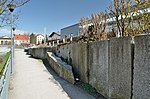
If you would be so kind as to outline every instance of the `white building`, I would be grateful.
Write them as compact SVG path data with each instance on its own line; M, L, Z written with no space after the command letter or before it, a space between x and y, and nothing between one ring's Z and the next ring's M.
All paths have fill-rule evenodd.
M0 37L0 45L10 45L11 43L11 38L7 37L8 36L4 36Z
M29 35L23 34L14 34L14 44L17 45L28 45L30 43L30 39Z
M36 37L36 44L40 44L44 43L44 35L41 34L37 34Z

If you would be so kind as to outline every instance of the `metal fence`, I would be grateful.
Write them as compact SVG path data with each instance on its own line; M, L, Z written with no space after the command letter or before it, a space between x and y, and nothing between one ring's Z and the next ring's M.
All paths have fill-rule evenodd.
M11 57L9 57L4 69L4 70L0 79L0 99L7 99L8 97L8 92L9 84L11 69ZM10 54L10 56L11 56L11 55Z

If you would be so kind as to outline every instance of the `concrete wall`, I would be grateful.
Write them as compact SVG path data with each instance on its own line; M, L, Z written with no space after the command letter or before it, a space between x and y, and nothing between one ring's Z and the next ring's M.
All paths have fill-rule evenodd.
M131 74L132 76L131 72L132 67L131 50L131 38L114 38L110 40L110 57L109 74L109 97L113 99L130 99L131 95Z
M63 61L58 57L57 57L51 52L47 52L47 59L50 65L58 75L71 83L74 84L75 80L74 82L74 78L72 70L72 66L69 65Z
M73 49L70 51L70 57L71 63L73 67L74 71L77 75L75 76L79 76L77 78L79 77L80 80L86 83L88 83L88 59L87 61L88 56L87 53L88 55L87 44L85 43L77 43L79 44L74 44L69 46Z
M135 37L135 44L131 44L131 39L130 37L122 38L113 38L108 41L101 41L89 43L90 44L84 43L78 43L60 46L51 48L52 53L53 52L58 56L66 60L68 65L69 63L72 67L75 77L78 76L82 82L88 83L92 85L94 87L102 94L106 97L110 99L148 99L150 96L150 63L150 35L146 35L148 36L141 36ZM51 49L47 49L46 48L44 52L42 48L35 50L35 49L31 52L34 57L43 58L44 58L46 51L50 50ZM57 64L51 64L53 65L51 66L55 65Z
M130 41L131 43L131 38L114 38L116 39L112 39L109 41L101 41L89 43L90 44L84 43L77 43L58 47L55 53L60 57L62 57L68 61L73 67L73 68L75 75L79 76L80 80L83 82L91 84L94 87L102 94L106 97L115 98L122 98L129 99L131 96L131 71L132 67L131 50L131 46Z
M109 93L108 95L108 74L109 58L109 41L101 41L99 42L94 42L89 44L89 51L88 56L89 54L88 58L89 57L88 63L89 61L89 84L90 84L97 89L97 91L106 97L108 97Z
M149 99L150 97L150 35L148 36L141 36L135 37L135 53L134 58L135 56L134 63L134 73L133 80L134 78L133 83L133 99Z
M87 44L85 43L74 43L76 44L72 44L61 46L60 45L57 49L56 47L54 53L56 53L57 56L61 57L69 62L67 63L70 64L73 68L75 78L79 78L82 81L88 83L88 76L87 57L88 59L87 53L88 49L87 51Z
M47 52L51 51L52 49L49 47L42 47L38 48L30 48L28 54L29 54L33 55L31 56L37 58L46 59Z

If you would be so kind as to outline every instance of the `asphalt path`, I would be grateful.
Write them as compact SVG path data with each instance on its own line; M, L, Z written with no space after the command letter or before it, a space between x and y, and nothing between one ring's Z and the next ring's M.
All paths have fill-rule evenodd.
M41 60L30 57L30 55L26 55L26 53L21 49L17 49L15 50L15 54L14 63L13 72L11 76L9 88L9 92L8 99L95 99L94 97L90 95L80 88L76 87L78 86L73 85L61 78L46 64Z

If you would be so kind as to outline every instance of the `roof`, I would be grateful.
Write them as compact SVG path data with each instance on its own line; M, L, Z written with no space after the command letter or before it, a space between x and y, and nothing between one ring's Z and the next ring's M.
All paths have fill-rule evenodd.
M60 34L55 32L52 32L49 37L51 37L55 34L59 36L60 36Z
M0 39L12 39L10 37L4 36L0 36Z
M44 37L44 35L40 34L35 35L38 36L40 35Z
M14 40L29 40L29 35L21 34L14 34Z
M79 23L77 23L72 25L62 28L61 30L65 29L76 26L79 26Z

